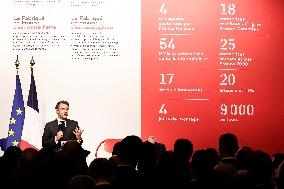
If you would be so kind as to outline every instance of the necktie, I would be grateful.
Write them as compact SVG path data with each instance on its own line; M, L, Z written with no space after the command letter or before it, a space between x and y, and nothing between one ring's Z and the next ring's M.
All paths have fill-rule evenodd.
M60 131L63 131L65 127L65 121L60 121L59 128Z

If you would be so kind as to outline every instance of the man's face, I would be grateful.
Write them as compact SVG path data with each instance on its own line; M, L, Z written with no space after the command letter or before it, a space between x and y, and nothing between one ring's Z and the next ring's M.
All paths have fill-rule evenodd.
M63 119L67 119L68 115L69 106L65 104L61 103L60 103L58 107L58 109L56 109L56 113L57 113L59 118Z
M155 136L148 136L148 142L149 142L154 144L155 142Z

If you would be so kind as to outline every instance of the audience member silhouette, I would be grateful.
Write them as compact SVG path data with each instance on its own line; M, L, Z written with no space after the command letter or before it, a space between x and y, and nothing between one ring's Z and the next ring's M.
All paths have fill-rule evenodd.
M77 167L77 171L81 174L87 174L88 170L88 166L86 160L86 159L90 152L82 148L81 144L76 141L78 140L69 140L63 145L61 154L67 159L68 159L73 162L73 165Z
M157 157L161 156L159 155L165 152L166 150L166 149L165 145L156 141L156 137L154 136L148 136L148 137L147 141L153 144L154 144L154 146L156 151Z
M69 182L72 177L81 173L78 169L78 168L70 158L66 158L66 156L59 152L55 152L55 153L40 164L39 171L38 170L39 183L41 183L41 187L39 188L48 189L52 188L55 189L62 189L67 188Z
M18 177L19 175L18 171L20 167L20 162L22 150L19 147L15 146L11 146L9 147L8 147L1 158L0 165L1 165L0 172L1 185L5 188L17 188Z
M119 141L120 142L116 142L113 147L112 154L112 156L108 159L111 161L116 165L119 164L118 154L119 154L121 146L121 142Z
M97 158L92 161L89 166L89 175L95 180L96 184L96 188L103 189L109 189L113 188L112 182L113 182L114 173L115 165L109 160L105 158Z
M73 177L72 177L68 185L68 189L94 189L96 188L95 183L95 181L90 176L86 175L77 175Z
M208 148L206 149L209 160L210 166L212 169L215 167L220 160L220 157L217 150L213 148Z
M193 151L193 145L191 141L187 139L179 138L181 139L177 139L174 144L174 152L176 160L176 176L180 185L180 187L189 187L191 179L192 179L191 172L191 168L190 159L192 155Z
M221 160L220 162L222 163L226 163L234 165L236 169L239 169L239 163L235 156L237 151L238 151L238 140L236 136L234 134L230 133L226 133L219 136L219 153Z
M39 153L39 151L33 148L27 148L22 151L22 153L20 162L19 175L19 187L24 188L34 189L38 188L38 183L39 185L37 174L38 168L40 164Z
M219 162L214 168L214 188L234 188L232 187L236 184L234 183L237 177L237 170L235 166L233 164L229 163L225 163Z
M118 188L136 188L140 186L140 180L137 168L141 157L141 150L143 142L142 141L140 137L133 135L131 135L126 137L121 141L120 148L118 155L119 163L116 165L115 170L114 176L113 185Z
M239 167L237 168L240 170L247 170L248 168L249 160L248 162L249 158L249 157L252 153L253 152L252 148L251 148L247 146L244 146L240 148L239 149L236 153L236 158L238 162Z
M159 158L158 161L158 184L160 187L161 188L177 188L176 184L178 183L177 177L176 174L177 171L176 166L176 160L174 152L170 151L165 151L167 152L162 153Z
M272 161L273 169L276 170L284 159L284 153L283 153L277 152L279 153L275 153L274 152Z
M143 180L142 185L143 187L141 188L145 188L149 186L150 185L155 188L158 187L158 177L157 179L158 171L157 163L158 159L158 153L153 143L147 141L143 143L142 147L141 156L138 166L138 171L141 178Z
M276 174L276 176L275 180L276 180L275 184L277 189L284 189L284 160L283 160L278 167Z
M248 171L249 173L252 177L254 184L257 189L273 189L274 187L272 180L273 172L272 160L270 156L266 153L262 151L254 151L249 157Z
M202 149L203 150L198 150L193 153L192 159L191 164L192 162L192 181L191 179L192 188L196 189L201 188L209 188L212 186L212 182L210 181L212 177L213 171L213 167L217 164L214 162L213 164L213 159L210 158L211 153L207 151Z

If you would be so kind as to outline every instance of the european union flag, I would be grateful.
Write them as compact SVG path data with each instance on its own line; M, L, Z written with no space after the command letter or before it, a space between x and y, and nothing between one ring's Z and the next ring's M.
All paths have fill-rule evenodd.
M25 116L25 110L22 92L21 84L20 79L18 73L16 76L16 87L15 92L12 109L10 121L9 125L8 136L6 140L6 149L10 146L19 146L21 139L24 122Z

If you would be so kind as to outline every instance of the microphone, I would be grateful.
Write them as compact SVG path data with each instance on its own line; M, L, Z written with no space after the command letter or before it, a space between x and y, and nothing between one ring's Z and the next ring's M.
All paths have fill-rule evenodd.
M63 131L65 127L65 121L60 121L59 127L59 131Z
M60 124L58 125L59 129L59 131L62 131L62 133L65 127L65 121L60 121ZM61 149L62 147L66 141L64 143L62 136L58 141L59 144L58 144Z

